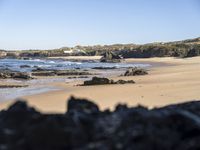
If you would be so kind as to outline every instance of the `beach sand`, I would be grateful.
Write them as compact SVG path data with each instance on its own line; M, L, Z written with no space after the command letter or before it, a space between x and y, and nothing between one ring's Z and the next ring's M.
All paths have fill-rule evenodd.
M142 76L126 77L113 77L114 80L121 79L128 80L134 80L137 84L115 85L111 85L89 86L88 87L76 86L79 82L67 83L51 83L57 87L62 88L62 90L44 93L42 94L28 96L22 97L32 106L34 106L41 111L46 112L65 112L66 110L67 99L72 95L78 97L87 98L93 101L99 105L102 110L108 108L112 109L119 103L123 104L125 103L131 106L139 105L140 104L146 106L150 108L154 107L158 107L166 105L171 104L194 100L200 100L200 57L195 57L193 58L182 59L172 58L160 58L138 59L127 59L126 62L157 63L162 63L166 65L163 65L154 67L149 70L149 75ZM4 109L8 107L14 100L9 100L11 101L4 102L0 104L0 109Z

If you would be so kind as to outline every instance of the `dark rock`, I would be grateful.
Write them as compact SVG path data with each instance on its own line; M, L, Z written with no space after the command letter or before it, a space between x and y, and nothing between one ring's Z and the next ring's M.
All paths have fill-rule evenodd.
M36 66L33 67L36 68L31 71L33 72L46 71L50 71Z
M67 108L68 112L73 111L78 111L86 113L94 113L99 111L99 109L97 105L85 99L77 99L73 97L72 96L68 102Z
M124 81L126 80L120 80L116 81L107 79L109 78L94 77L90 80L84 81L84 82L83 86L98 85L114 84L133 84L136 83L132 80Z
M104 56L100 59L100 62L113 62L111 63L115 62L113 63L120 62L121 58L121 57L116 54L115 54L112 52L106 52L102 55Z
M14 71L11 70L6 68L7 69L1 69L0 72L0 78L3 79L11 78L12 75Z
M22 60L31 60L31 58L25 57L21 57Z
M0 111L0 149L5 150L55 150L73 149L82 150L95 149L99 150L104 149L115 149L158 150L162 149L163 150L195 150L200 149L199 141L200 139L200 102L197 101L174 105L166 106L166 107L149 110L146 108L141 106L130 108L124 104L117 105L115 110L112 112L108 110L106 111L100 111L97 105L85 99L77 99L73 97L68 101L68 111L64 114L41 114L33 108L28 106L25 102L20 101L15 103L6 110Z
M95 67L91 69L103 70L116 69L118 68L115 67Z
M136 83L132 80L124 81L126 80L119 80L114 83L119 84L133 84Z
M132 68L126 71L124 75L125 76L134 76L143 75L147 75L148 73L145 69L134 67L136 68Z
M92 80L84 81L84 85L86 86L87 85L97 85L110 84L111 82L109 79L105 78L93 77Z
M22 72L16 72L18 73L14 73L12 76L13 79L22 79L26 80L33 79L30 74Z
M20 68L30 68L32 66L26 65L21 65Z
M14 71L7 69L2 69L4 70L0 70L0 78L3 79L9 79L7 78L16 79L25 79L26 80L33 79L29 73L24 72L20 72Z
M87 76L70 76L72 77L68 77L68 79L72 79L83 78L90 78Z
M200 54L200 45L198 48L194 47L193 47L190 49L189 50L186 57L192 57L199 56Z
M86 71L82 71L70 70L51 70L39 69L39 70L37 69L35 70L33 70L32 75L35 76L81 76L92 75L92 74Z
M7 85L0 85L0 88L17 88L28 87L28 85L22 85L12 84L14 85L10 84L12 85L9 84Z
M32 76L56 76L56 73L53 71L41 71L35 72L36 71L32 72Z

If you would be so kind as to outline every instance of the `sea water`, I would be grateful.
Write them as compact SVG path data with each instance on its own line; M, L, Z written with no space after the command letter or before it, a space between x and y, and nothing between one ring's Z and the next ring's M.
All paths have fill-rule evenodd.
M62 70L75 69L80 68L78 69L85 70L85 69L89 70L95 67L101 67L116 68L119 70L123 68L124 69L131 67L140 67L144 68L146 67L150 67L150 65L148 64L134 63L102 63L98 61L69 61L61 59L52 60L50 59L32 59L28 60L16 59L0 59L0 70L3 69L9 69L15 71L26 72L30 72L38 67L44 69ZM50 86L49 87L49 82L62 82L69 81L71 80L66 77L61 78L59 77L52 77L54 78L42 79L37 79L25 81L16 80L17 83L29 85L28 87L24 88L8 88L0 89L0 101L2 101L19 98L20 97L28 95L38 94L50 91L61 90L56 87ZM116 69L112 69L110 70L101 70L100 72L105 76L111 74L116 71ZM7 79L9 80L1 79L0 78L0 82L13 82L13 80ZM29 67L21 67L25 65Z
M4 69L7 68L15 71L28 72L29 72L38 67L40 68L47 69L63 70L70 69L74 69L78 68L83 69L91 69L95 67L113 67L120 68L137 67L147 67L150 65L148 64L144 64L136 63L138 64L132 63L102 63L98 61L68 61L60 59L53 60L49 59L33 59L29 60L13 59L0 59L0 69ZM26 65L30 67L26 67L24 68L19 66L24 66L22 65Z

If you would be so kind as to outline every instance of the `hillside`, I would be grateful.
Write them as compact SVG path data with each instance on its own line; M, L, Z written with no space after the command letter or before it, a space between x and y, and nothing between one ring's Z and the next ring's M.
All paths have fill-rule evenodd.
M46 50L36 50L14 51L7 51L5 56L5 51L0 51L0 57L10 57L14 58L19 57L46 57L73 56L77 56L75 55L81 56L85 55L90 56L101 55L106 51L111 51L125 58L139 58L160 57L191 57L200 55L200 38L193 38L195 39L190 39L179 41L170 42L164 43L151 43L142 45L130 44L123 44L105 45L83 46L67 47L63 47L58 49Z

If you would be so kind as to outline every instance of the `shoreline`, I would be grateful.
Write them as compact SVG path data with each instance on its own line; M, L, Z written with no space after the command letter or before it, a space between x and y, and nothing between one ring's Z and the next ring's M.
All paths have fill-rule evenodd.
M200 77L198 77L198 73L200 73L198 67L200 68L199 61L200 63L200 57L198 57L183 59L172 58L166 57L168 58L160 58L138 59L127 59L126 62L137 62L159 64L158 66L154 66L150 69L149 74L144 76L126 77L112 77L110 78L116 80L118 79L133 80L137 83L133 85L105 85L86 87L81 87L73 86L80 83L76 81L71 83L54 83L56 86L64 89L57 91L53 91L45 93L21 97L24 99L31 105L44 112L64 112L67 99L72 95L76 97L87 98L93 101L99 105L101 110L108 109L106 108L112 109L116 104L121 103L126 103L130 106L141 104L150 108L164 106L170 104L178 103L183 102L190 100L195 100L200 99L199 91L198 90L200 87ZM10 101L0 104L0 109L4 109L8 107L8 106L15 101Z
M26 96L30 96L39 94L46 93L60 89L62 88L58 87L57 87L53 84L64 82L74 82L78 80L78 81L82 82L89 79L93 76L108 77L119 75L125 71L126 69L127 71L128 66L134 65L143 67L148 67L149 64L145 64L131 63L122 62L121 64L120 62L121 67L113 69L96 69L90 68L92 69L87 69L88 72L93 74L95 75L86 75L88 76L83 78L80 76L72 76L74 75L66 76L45 76L47 77L41 76L34 76L32 77L36 79L30 80L21 80L5 79L1 79L0 81L1 81L0 85L2 85L2 87L8 87L12 85L14 87L12 88L1 88L3 89L0 94L1 101L0 103L7 101L10 101L14 99ZM96 57L79 56L75 57L67 57L66 60L72 59L76 58L77 62L82 61L80 60L84 59L87 61L91 60L95 60L100 61L96 58L100 58L101 57ZM84 71L84 69L78 69L75 71ZM22 87L22 85L26 85L26 87ZM17 86L22 88L14 88L17 87ZM62 59L64 58L59 58ZM117 63L112 63L115 64Z

